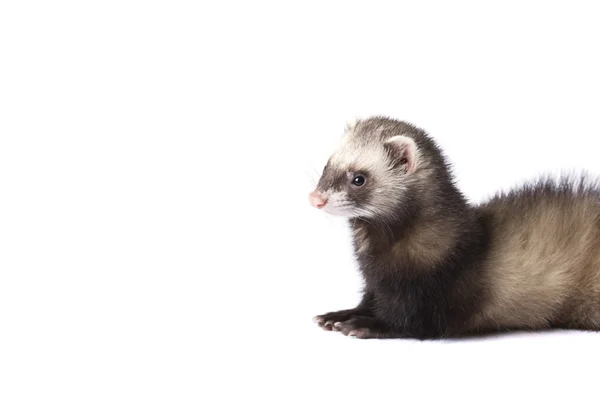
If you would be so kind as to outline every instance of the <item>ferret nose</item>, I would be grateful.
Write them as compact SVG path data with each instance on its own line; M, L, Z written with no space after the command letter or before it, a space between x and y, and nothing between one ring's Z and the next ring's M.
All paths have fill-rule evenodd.
M309 194L309 201L312 206L318 208L323 208L326 204L328 199L324 199L320 194L315 191L314 191Z

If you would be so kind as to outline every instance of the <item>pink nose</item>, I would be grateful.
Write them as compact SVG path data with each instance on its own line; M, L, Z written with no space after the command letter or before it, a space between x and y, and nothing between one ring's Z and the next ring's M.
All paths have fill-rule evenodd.
M322 208L326 205L327 201L326 199L325 199L319 194L316 191L309 194L309 201L312 206L318 208Z

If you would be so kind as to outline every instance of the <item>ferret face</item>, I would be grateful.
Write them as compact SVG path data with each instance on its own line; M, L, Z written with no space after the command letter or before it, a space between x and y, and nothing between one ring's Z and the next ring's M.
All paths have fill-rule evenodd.
M382 128L373 129L359 124L349 127L338 148L330 157L315 190L308 196L311 205L333 215L370 219L381 217L389 217L400 208L411 183L411 179L417 167L418 156L415 143L410 137L398 135L391 136Z

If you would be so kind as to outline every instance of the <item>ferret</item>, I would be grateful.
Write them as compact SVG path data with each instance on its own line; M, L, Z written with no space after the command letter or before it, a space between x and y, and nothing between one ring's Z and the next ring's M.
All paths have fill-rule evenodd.
M533 181L507 192L499 192L481 205L470 204L456 186L449 164L441 149L425 131L409 123L382 116L376 116L359 120L347 126L338 147L329 158L314 190L309 195L309 204L327 213L348 218L354 253L364 281L362 299L355 308L331 312L313 318L322 328L358 338L391 338L438 339L516 330L570 329L600 331L600 184L588 178L544 179Z

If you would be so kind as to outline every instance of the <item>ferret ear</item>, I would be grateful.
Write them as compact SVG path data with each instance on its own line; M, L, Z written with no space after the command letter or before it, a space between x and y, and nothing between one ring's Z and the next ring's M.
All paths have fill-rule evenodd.
M344 133L347 133L351 131L355 128L359 121L359 120L356 116L352 116L346 120L346 123Z
M394 167L404 168L406 173L410 174L415 171L418 159L417 146L413 139L402 135L398 135L388 139L383 143L389 153Z

